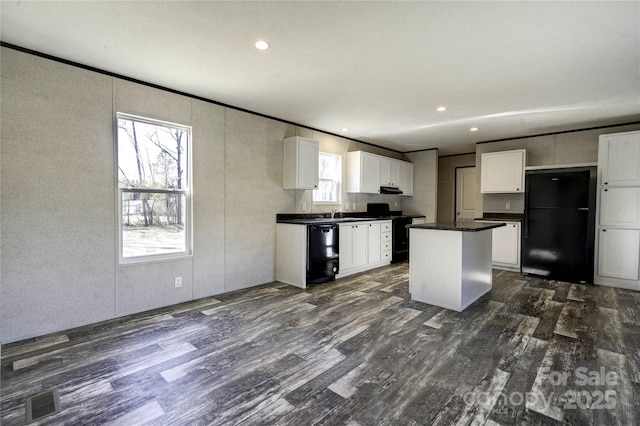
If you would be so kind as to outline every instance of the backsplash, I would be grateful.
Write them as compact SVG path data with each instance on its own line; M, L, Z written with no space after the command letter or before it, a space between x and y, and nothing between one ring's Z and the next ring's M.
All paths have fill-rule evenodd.
M519 193L517 194L482 194L482 203L484 212L524 213L524 193Z

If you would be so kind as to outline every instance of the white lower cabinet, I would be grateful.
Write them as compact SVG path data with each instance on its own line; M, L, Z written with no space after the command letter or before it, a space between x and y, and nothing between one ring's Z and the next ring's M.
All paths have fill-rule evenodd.
M521 239L520 228L521 224L518 222L507 222L506 226L492 229L492 262L494 267L506 269L520 269L520 243Z
M370 222L354 222L344 223L339 225L339 274L335 277L340 278L370 269L390 264L391 259L391 249L390 232L382 232L386 229L391 230L391 221L372 221ZM389 251L383 250L386 243Z
M492 221L506 223L506 226L492 229L492 266L497 269L520 271L521 264L520 262L521 252L521 235L520 231L521 227L521 222ZM491 221L482 221L485 222L493 222Z
M600 229L599 235L598 256L598 269L597 274L601 276L629 280L636 280L640 279L639 272L640 234L640 230L626 229L607 228L605 229Z

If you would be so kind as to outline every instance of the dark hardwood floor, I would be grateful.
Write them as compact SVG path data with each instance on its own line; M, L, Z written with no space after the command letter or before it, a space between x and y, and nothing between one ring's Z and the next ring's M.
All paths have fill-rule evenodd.
M599 286L586 286L527 277L514 273L494 270L493 290L461 314L409 300L406 262L304 290L278 283L201 300L3 346L2 350L1 423L6 426L24 424L26 398L54 388L59 392L61 412L41 420L38 424L191 425L225 424L333 425L447 425L451 424L504 425L524 424L633 425L640 416L640 293Z

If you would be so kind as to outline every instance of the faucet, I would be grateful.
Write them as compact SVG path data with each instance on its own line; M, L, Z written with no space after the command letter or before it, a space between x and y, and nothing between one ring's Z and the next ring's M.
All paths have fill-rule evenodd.
M335 216L338 211L338 210L335 209L331 211L331 217L332 219L336 217Z

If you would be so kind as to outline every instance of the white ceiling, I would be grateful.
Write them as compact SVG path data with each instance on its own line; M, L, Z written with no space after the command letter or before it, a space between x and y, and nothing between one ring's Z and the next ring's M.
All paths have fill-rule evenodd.
M212 1L136 2L1 1L1 41L335 134L402 151L438 148L441 155L472 152L476 142L629 122L640 121L640 2L520 2L299 2L216 2ZM252 45L260 38L272 44L268 51L259 51ZM435 111L440 104L449 108L444 112Z

